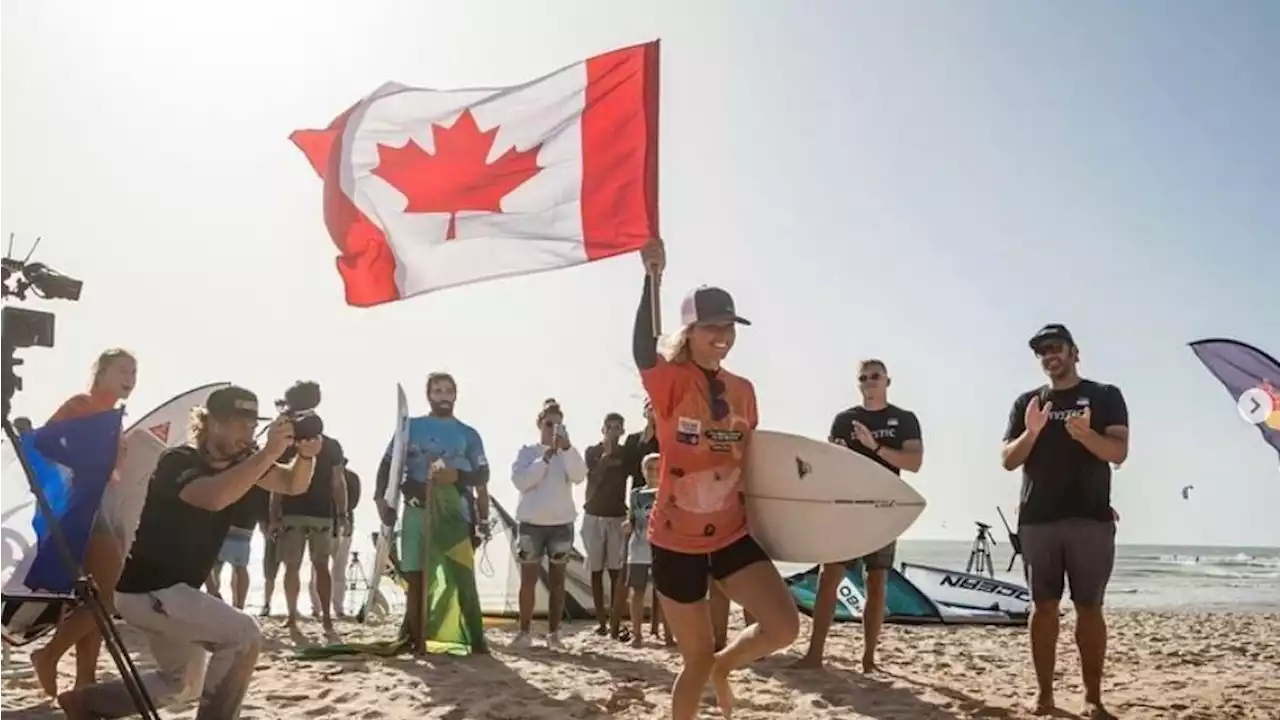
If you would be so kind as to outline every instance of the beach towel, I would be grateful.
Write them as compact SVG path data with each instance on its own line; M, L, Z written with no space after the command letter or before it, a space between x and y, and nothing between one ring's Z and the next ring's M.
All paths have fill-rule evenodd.
M475 579L475 554L472 542L472 525L463 512L463 496L453 484L431 487L428 504L431 517L431 547L428 556L429 587L426 649L427 653L465 656L475 652L486 652L483 618ZM387 657L411 651L406 625L401 624L394 639L370 643L342 643L299 649L296 656L302 659L323 659L360 653Z

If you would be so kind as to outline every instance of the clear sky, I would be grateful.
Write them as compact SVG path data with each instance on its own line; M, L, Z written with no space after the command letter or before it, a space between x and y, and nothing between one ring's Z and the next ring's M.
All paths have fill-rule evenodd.
M1280 545L1280 463L1185 345L1204 336L1233 336L1280 354L1277 269L1280 228L1280 7L1274 3L1064 2L877 3L657 2L273 2L4 3L2 22L2 230L23 250L43 235L36 258L86 282L80 303L28 303L58 312L57 348L27 351L17 410L41 422L65 396L86 387L91 360L106 346L128 346L141 357L133 416L193 385L222 379L248 385L268 402L298 377L322 382L326 423L369 484L391 430L396 380L405 383L414 411L425 412L425 373L446 368L460 379L459 415L482 431L494 467L494 495L513 500L507 469L518 447L534 438L534 412L548 395L562 400L576 444L594 442L604 413L619 410L638 428L641 391L628 352L641 269L632 255L564 271L452 290L373 309L346 308L321 214L321 183L286 136L296 128L319 127L386 80L432 87L514 84L613 47L662 38L661 209L670 265L664 284L668 327L684 289L703 282L726 286L755 325L741 332L729 366L757 383L763 426L824 438L833 413L856 402L856 359L874 355L889 363L894 401L919 413L925 434L926 467L912 479L930 505L906 537L968 539L974 521L1015 504L1019 477L999 467L999 442L1013 397L1043 380L1025 340L1043 322L1066 322L1081 343L1085 375L1121 386L1130 403L1133 447L1113 486L1122 542Z

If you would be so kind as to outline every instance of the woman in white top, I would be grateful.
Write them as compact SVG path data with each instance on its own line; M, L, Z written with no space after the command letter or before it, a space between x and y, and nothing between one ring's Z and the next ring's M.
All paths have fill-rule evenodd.
M571 486L585 482L588 470L582 455L571 443L563 424L563 411L555 399L548 399L536 418L541 435L539 443L522 447L512 467L512 481L521 494L517 507L518 534L516 557L521 566L521 582L519 596L519 633L512 643L513 648L527 647L531 644L530 629L542 561L545 557L549 566L549 594L547 647L553 649L560 647L558 632L563 612L565 592L565 572L572 546L577 511Z

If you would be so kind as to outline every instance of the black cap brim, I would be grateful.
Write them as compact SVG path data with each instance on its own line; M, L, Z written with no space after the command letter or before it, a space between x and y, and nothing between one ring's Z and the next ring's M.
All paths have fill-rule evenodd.
M1042 344L1049 341L1060 341L1069 345L1074 344L1073 338L1068 334L1056 331L1038 333L1030 339L1028 345L1034 351Z
M748 326L753 323L735 314L721 315L698 320L694 325L713 325L733 323Z

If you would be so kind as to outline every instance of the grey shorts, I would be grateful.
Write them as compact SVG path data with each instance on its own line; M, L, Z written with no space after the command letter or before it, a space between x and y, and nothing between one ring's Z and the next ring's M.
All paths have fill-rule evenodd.
M570 524L548 526L519 523L516 547L516 560L522 564L539 564L545 557L550 564L565 565L568 561L572 549L574 525Z
M604 570L616 571L622 569L623 561L623 550L627 541L627 534L623 532L624 517L608 517L589 515L584 516L581 534L589 570L593 572L600 572Z
M1071 598L1074 603L1088 606L1101 605L1114 566L1115 554L1115 523L1079 518L1051 522L1021 526L1018 531L1023 554L1027 581L1034 601L1059 601L1064 593L1064 578L1071 588Z
M846 566L851 566L855 563L861 561L865 571L885 571L893 569L896 555L896 540L883 547L862 557L846 561Z
M627 567L627 586L634 590L643 590L648 586L650 571L650 564L646 563L629 563Z

